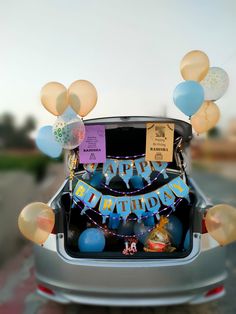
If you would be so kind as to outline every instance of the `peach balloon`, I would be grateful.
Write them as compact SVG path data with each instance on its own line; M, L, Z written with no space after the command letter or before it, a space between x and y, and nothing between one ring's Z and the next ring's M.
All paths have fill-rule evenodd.
M236 208L233 207L225 204L220 204L210 208L207 213L205 219L206 227L208 231L208 232L219 244L223 246L233 242L236 241Z
M95 106L97 102L97 93L96 89L93 84L92 85L89 81L83 80L77 80L71 84L68 90L68 103L73 109L76 113L82 117L85 117Z
M209 68L209 59L207 55L203 52L198 50L193 50L186 54L183 58L180 65L180 69L182 77L186 80L189 80L200 81L207 75Z
M56 116L60 115L65 111L68 106L67 97L67 91L66 87L62 84L57 82L50 82L43 86L41 90L41 101L44 107L51 113Z
M198 111L191 117L191 123L195 131L199 134L207 131L214 127L218 122L220 118L220 111L217 105L213 102L209 101L205 101Z
M18 223L19 229L24 236L28 239L35 243L39 244L43 244L47 239L49 235L52 231L55 223L55 215L53 209L47 205L43 203L39 202L35 202L28 205L22 210L20 214L18 219Z

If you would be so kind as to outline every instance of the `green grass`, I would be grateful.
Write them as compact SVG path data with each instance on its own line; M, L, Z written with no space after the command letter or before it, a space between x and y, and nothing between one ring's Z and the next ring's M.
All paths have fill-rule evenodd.
M31 172L35 177L37 181L41 180L44 176L45 175L48 164L55 161L43 155L39 154L34 154L30 153L20 154L9 153L5 152L7 153L0 154L0 171L15 170L21 170ZM56 162L61 161L61 158L60 160L56 160Z

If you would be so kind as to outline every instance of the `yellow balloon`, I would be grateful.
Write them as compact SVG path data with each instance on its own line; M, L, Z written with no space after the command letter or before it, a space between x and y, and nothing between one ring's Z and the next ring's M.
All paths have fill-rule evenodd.
M209 209L205 218L206 227L210 235L221 245L226 245L234 241L236 241L236 208L233 207L225 204L219 204Z
M210 101L205 101L198 111L191 118L191 123L195 131L199 134L207 131L214 127L218 122L220 118L220 111L218 107L214 102Z
M209 59L207 55L203 52L198 50L193 50L186 54L183 58L180 65L180 69L182 77L186 80L189 80L200 81L205 77L208 72L209 68Z
M18 223L19 229L24 236L28 239L35 243L39 244L43 244L47 239L49 235L52 231L55 223L55 215L52 208L43 203L39 202L35 202L28 205L22 210L18 218Z
M85 117L95 106L97 102L97 93L96 89L93 84L85 80L77 80L71 84L68 90L68 104L72 107L74 111L82 117Z
M44 107L51 113L56 116L62 115L62 114L66 109L68 107L67 96L67 90L65 86L60 83L56 82L50 82L43 86L43 87L41 91L41 101Z

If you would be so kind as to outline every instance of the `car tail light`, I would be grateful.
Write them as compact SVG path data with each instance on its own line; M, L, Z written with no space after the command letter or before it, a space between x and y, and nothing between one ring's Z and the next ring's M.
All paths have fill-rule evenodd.
M202 222L202 234L208 233L205 222L205 220L203 217Z
M220 286L219 286L208 291L205 296L208 297L215 295L216 295L223 292L224 290L224 286L222 285Z
M40 284L38 284L37 287L38 290L46 294L50 295L54 295L54 291Z

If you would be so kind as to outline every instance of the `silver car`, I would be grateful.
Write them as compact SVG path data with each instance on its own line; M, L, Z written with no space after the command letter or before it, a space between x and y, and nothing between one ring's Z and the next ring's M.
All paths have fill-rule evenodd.
M98 253L88 253L79 251L77 243L80 232L82 221L89 226L89 221L85 221L86 217L79 215L76 208L71 208L69 189L69 178L65 181L60 189L49 203L56 213L56 226L44 245L35 247L35 256L37 288L39 294L49 299L63 303L76 303L107 306L152 306L182 304L197 304L212 300L224 295L224 281L227 275L225 268L225 249L220 247L207 233L204 222L204 215L207 209L212 205L191 177L190 173L189 146L192 136L191 125L183 121L165 118L149 117L114 117L86 120L85 125L105 125L107 153L121 155L125 153L135 155L145 149L146 122L174 123L174 160L168 167L167 171L170 176L181 175L190 188L190 203L186 202L175 211L183 225L183 234L181 242L176 251L165 253L161 252L155 253L145 252L141 250L135 255L122 255L120 241L115 241L105 251ZM74 185L78 178L83 180L85 171L80 165L77 170ZM187 248L185 244L185 236L189 231L189 242Z

